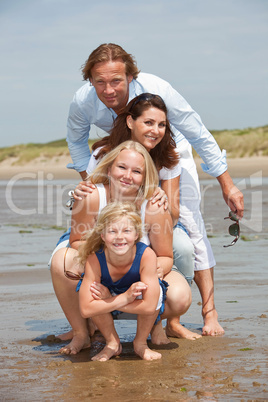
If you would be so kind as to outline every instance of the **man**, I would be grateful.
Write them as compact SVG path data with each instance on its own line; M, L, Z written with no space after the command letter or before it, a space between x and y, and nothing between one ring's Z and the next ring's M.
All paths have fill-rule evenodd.
M231 210L235 212L240 220L243 215L243 194L235 187L227 169L225 151L221 152L215 140L205 127L199 117L181 95L166 82L156 76L139 72L132 56L119 46L114 44L103 44L92 52L82 70L84 79L90 81L77 91L71 104L67 125L68 129L67 140L71 156L74 163L67 167L76 169L84 180L86 176L86 170L90 157L88 142L90 128L92 124L108 132L111 128L114 120L132 98L142 93L147 92L159 95L163 98L169 111L168 116L181 158L182 172L184 185L181 189L181 222L186 228L194 245L196 254L194 279L199 289L202 300L202 313L204 321L202 335L218 335L225 332L218 322L218 317L214 303L214 286L213 273L215 262L211 248L207 238L201 214L199 210L200 192L196 167L192 157L191 144L204 161L202 165L204 171L217 178L221 186L224 199ZM184 206L184 202L187 198L193 201L194 215L188 204ZM203 246L198 249L199 242Z

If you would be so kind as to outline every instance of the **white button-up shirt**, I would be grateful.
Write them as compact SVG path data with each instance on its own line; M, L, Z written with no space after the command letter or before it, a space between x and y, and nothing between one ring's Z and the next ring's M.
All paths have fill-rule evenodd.
M129 85L129 98L128 102L138 95L147 92L161 96L167 106L168 112L168 116L178 149L180 151L180 142L185 137L204 161L202 165L203 171L215 177L219 176L227 170L226 158L226 154L225 150L221 151L214 138L206 128L202 122L200 117L191 107L181 95L167 82L154 75L145 73L140 73ZM112 128L113 122L117 115L113 110L108 108L98 99L95 89L90 83L85 83L75 94L72 103L71 102L67 126L68 130L67 135L67 140L73 163L68 165L69 168L73 168L79 172L86 171L90 157L90 151L88 145L88 141L90 130L92 124L108 132Z

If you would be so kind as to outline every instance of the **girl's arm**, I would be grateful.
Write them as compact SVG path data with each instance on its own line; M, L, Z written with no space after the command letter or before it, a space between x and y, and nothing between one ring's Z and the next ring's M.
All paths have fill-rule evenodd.
M99 194L97 188L95 188L92 193L80 201L75 201L72 211L71 227L70 240L70 244L72 248L78 249L81 242L81 237L89 231L95 224L95 219L97 215L99 207Z
M180 176L170 179L161 181L161 186L162 188L165 192L168 198L168 208L172 218L173 222L173 226L176 224L179 218L180 208L179 209L180 199L179 195L180 187L179 189L180 180Z
M95 300L90 291L90 287L93 282L100 282L101 276L99 263L97 257L94 255L89 256L86 263L85 274L79 292L79 304L82 317L87 318L92 317L110 312L114 310L118 310L129 313L136 314L152 314L156 308L159 295L159 286L156 269L156 257L152 250L148 247L145 251L141 261L141 276L142 282L134 283L125 293L102 300ZM135 300L138 295L143 294L143 299Z
M95 254L91 254L87 259L85 267L85 273L79 292L79 306L82 317L88 318L107 313L119 309L128 302L127 296L124 294L106 299L102 300L96 300L94 299L90 290L92 283L101 281L101 271L99 262Z
M169 212L164 210L163 206L159 207L154 205L152 205L149 201L146 208L146 213L145 222L148 229L149 227L149 238L152 249L155 251L157 257L158 263L158 267L159 265L163 274L159 276L163 276L170 272L173 265L173 223Z

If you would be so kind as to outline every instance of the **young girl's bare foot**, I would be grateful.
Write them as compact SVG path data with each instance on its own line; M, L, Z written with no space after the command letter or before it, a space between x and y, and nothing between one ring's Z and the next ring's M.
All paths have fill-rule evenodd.
M88 334L81 334L77 333L79 334L74 334L72 341L66 346L62 348L61 348L59 352L62 354L70 355L74 355L80 352L82 349L89 348L91 343Z
M62 341L64 341L71 340L73 337L73 331L71 330L67 332L56 336L54 336Z
M218 315L215 309L213 309L213 310L205 314L203 314L204 320L204 326L202 331L202 335L209 336L214 336L223 335L225 331L224 330L221 326L218 321Z
M180 322L180 318L178 317L179 318L175 318L169 319L167 321L166 332L167 336L181 338L192 340L195 340L202 337L202 336L189 330L181 325Z
M162 320L155 325L153 327L151 331L151 341L153 344L160 345L168 344L171 342L168 338L162 326Z
M122 346L120 342L118 346L118 344L109 344L104 347L102 351L90 359L93 361L107 361L114 356L116 356L120 355L122 351Z
M162 357L163 356L159 353L150 349L147 344L147 343L144 344L135 342L135 340L134 339L133 344L135 353L142 359L145 360L149 361L161 359Z

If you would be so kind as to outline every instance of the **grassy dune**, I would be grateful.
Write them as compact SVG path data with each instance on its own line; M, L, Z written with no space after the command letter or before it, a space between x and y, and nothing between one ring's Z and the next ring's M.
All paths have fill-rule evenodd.
M268 156L268 124L266 126L254 128L249 128L241 130L233 130L211 131L221 149L226 149L227 151L228 157L237 158L235 157L254 156Z
M248 156L268 156L268 126L253 128L249 128L241 130L233 130L211 131L221 149L227 149L228 157L237 158ZM9 147L0 148L0 162L12 157L15 164L20 166L37 158L41 158L48 159L65 155L69 155L67 144L65 139L64 139L42 144L37 144L33 143L17 145ZM94 140L89 140L89 146L91 146ZM195 151L193 156L196 156Z

